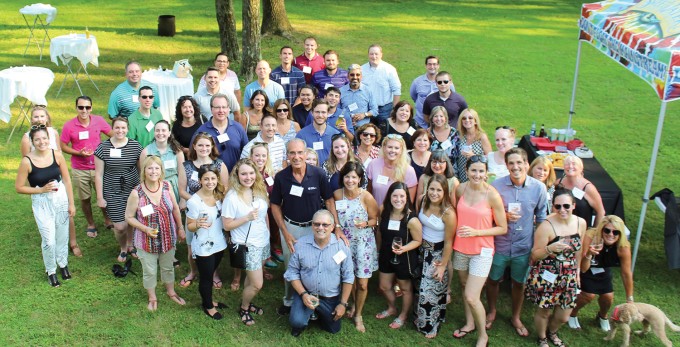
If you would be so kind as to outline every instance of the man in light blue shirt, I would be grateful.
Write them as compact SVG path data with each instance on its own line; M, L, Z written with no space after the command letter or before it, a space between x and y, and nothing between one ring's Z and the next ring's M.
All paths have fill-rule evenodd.
M310 125L303 128L297 133L296 137L305 141L308 147L313 149L317 152L319 167L326 161L330 154L333 135L339 134L340 132L327 124L328 112L330 107L327 101L323 99L316 99L312 111L314 122Z
M139 96L139 89L143 86L150 86L153 92L154 98L152 106L156 109L160 106L159 95L155 85L148 81L141 79L142 75L141 66L137 61L129 61L125 66L127 80L118 85L111 93L108 105L108 113L111 119L121 116L126 118L140 107Z
M381 46L374 44L369 47L368 54L369 62L362 66L363 81L372 93L378 106L378 113L374 120L378 125L389 118L394 105L399 102L401 94L401 83L398 76L397 71L392 65L382 60L383 55Z
M292 65L294 60L293 50L290 46L285 46L280 49L280 55L281 65L274 69L270 74L270 79L282 86L285 92L286 99L289 101L291 105L294 105L298 95L298 89L306 83L304 73L296 67Z
M368 123L370 119L378 114L378 108L372 93L362 82L362 75L361 66L357 64L351 64L348 70L349 84L340 88L341 96L341 107L345 115L349 115L353 123L354 129L362 125Z
M431 94L438 91L435 77L439 70L440 63L438 56L428 56L425 61L426 73L415 78L412 83L410 89L410 95L415 104L415 110L416 112L415 119L418 126L425 129L429 128L429 124L425 120L423 116L423 104L426 97ZM452 84L452 88L455 92L455 88Z
M333 128L344 134L349 140L351 144L354 140L354 128L350 117L344 114L342 109L338 107L341 98L341 94L338 88L334 87L329 87L326 92L325 99L329 103L328 117L326 123ZM307 118L305 126L311 125L314 121L313 114L310 113ZM343 121L339 122L340 117L342 116Z
M246 111L251 108L250 99L253 94L256 90L263 90L269 99L269 107L273 107L276 100L283 98L285 98L285 91L281 85L271 80L270 79L271 68L267 61L263 60L260 60L257 65L255 71L258 79L246 86L243 104L246 109Z
M313 312L316 311L320 323L323 329L333 333L339 332L341 327L341 319L349 306L348 301L354 281L354 267L350 250L343 242L339 241L333 233L335 221L331 212L324 210L319 210L314 215L312 221L313 235L306 235L297 240L295 244L295 253L291 254L290 260L284 276L285 280L290 282L297 295L294 295L290 314L291 334L297 338L307 326Z

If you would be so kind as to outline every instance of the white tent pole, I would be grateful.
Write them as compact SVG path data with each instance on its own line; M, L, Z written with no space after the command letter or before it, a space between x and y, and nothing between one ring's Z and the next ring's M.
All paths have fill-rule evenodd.
M664 121L667 101L662 101L660 111L652 153L650 165L642 201L642 206L637 230L632 262L632 270L634 273L640 243L641 235L643 227L652 184L659 147Z
M569 118L568 122L567 129L571 129L572 117L574 115L575 105L576 91L577 87L578 75L580 67L580 59L581 55L582 41L579 39L578 44L576 62L573 83L571 100L570 105Z

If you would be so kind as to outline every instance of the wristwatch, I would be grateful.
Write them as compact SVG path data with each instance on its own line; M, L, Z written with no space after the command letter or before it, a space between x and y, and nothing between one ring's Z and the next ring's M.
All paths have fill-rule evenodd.
M341 228L341 225L340 224L336 224L335 227L336 228Z
M339 304L344 306L345 308L349 308L349 303L344 302L340 302Z

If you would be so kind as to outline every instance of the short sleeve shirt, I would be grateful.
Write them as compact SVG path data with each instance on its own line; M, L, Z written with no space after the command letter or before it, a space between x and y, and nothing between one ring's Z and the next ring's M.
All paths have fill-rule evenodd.
M79 151L84 148L88 148L94 151L101 142L101 133L110 133L111 127L101 116L91 115L89 125L86 127L79 122L78 117L73 118L64 124L61 135L61 142L65 144L70 144L74 150ZM78 170L94 170L94 156L85 157L72 155L71 160L72 168Z

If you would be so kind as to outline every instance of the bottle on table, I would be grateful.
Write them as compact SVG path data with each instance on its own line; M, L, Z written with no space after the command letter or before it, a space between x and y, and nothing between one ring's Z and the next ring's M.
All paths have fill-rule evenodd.
M535 137L536 135L536 124L537 123L533 122L531 127L530 134L531 137Z
M89 39L90 37L90 33L88 27L86 27L85 32L86 39Z
M539 137L547 137L547 135L545 129L544 124L542 124L541 127L539 134Z

